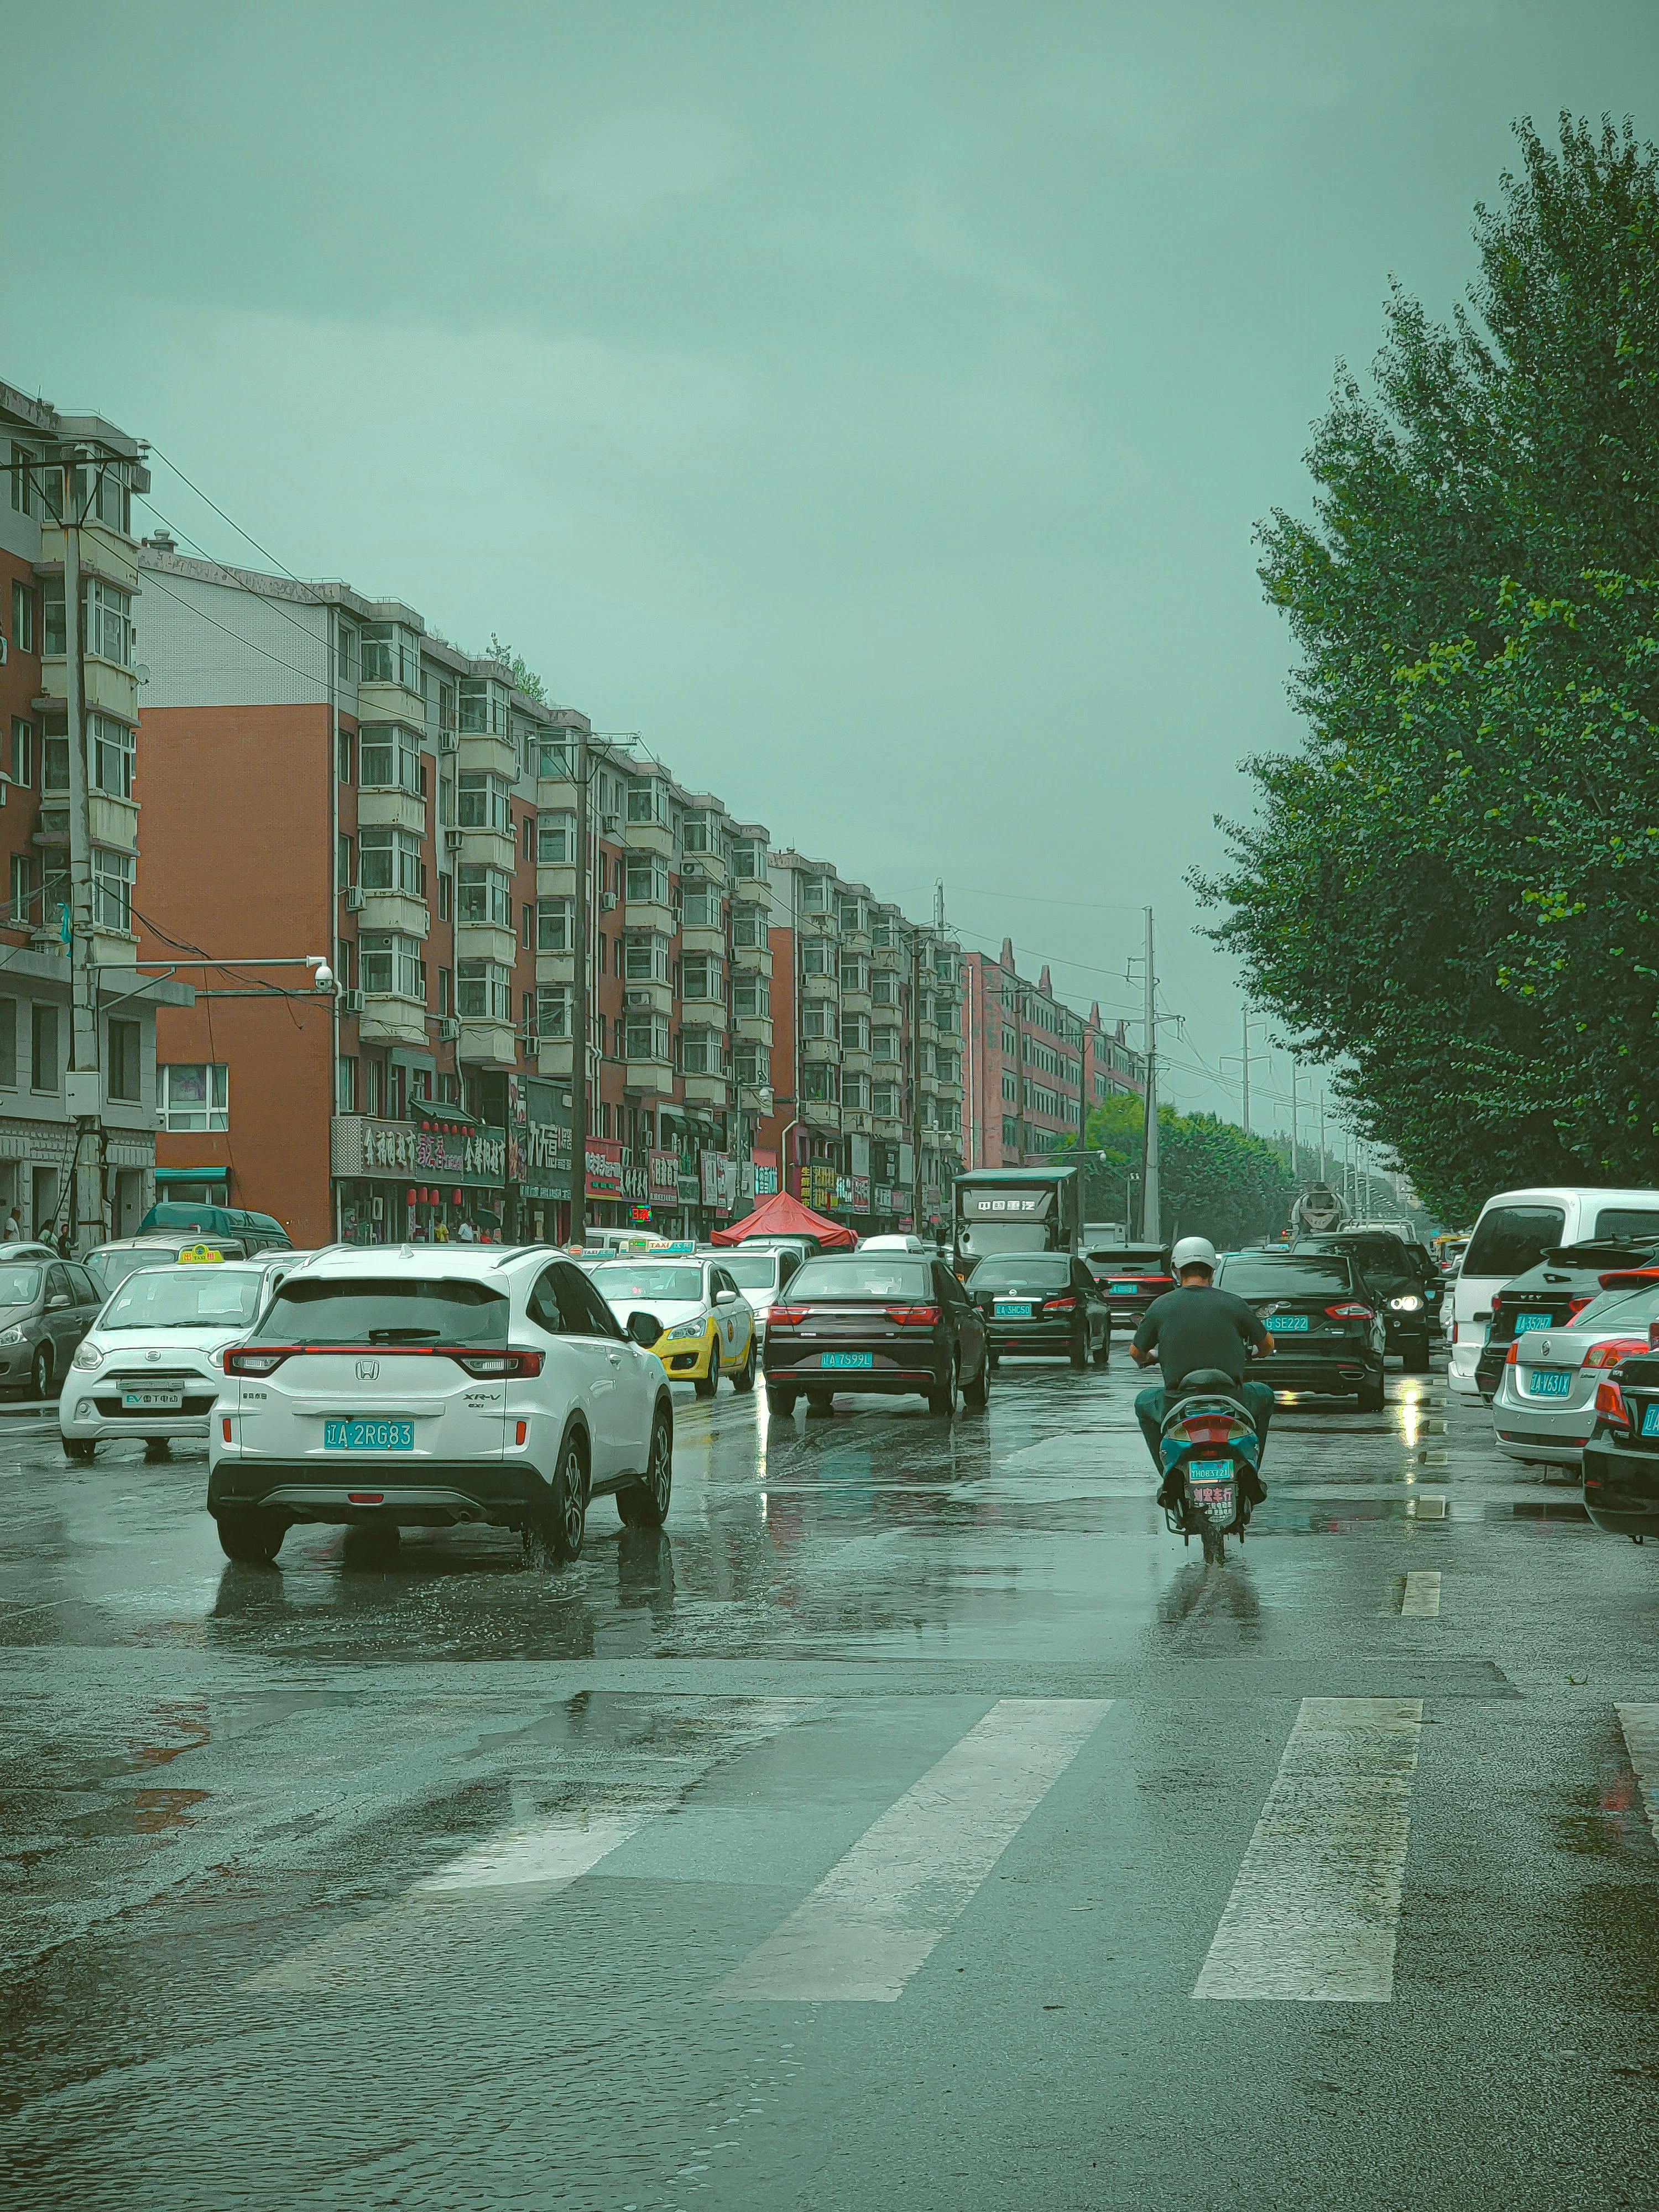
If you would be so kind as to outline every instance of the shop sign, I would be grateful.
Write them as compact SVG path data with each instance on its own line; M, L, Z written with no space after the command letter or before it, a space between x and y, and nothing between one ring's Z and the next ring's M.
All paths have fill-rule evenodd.
M644 1204L648 1217L649 1182L647 1167L641 1164L637 1165L625 1165L623 1170L623 1195L634 1203L636 1213L641 1206Z
M872 1205L877 1212L895 1213L908 1211L908 1198L905 1193L896 1188L878 1186L872 1190Z
M623 1180L622 1146L617 1140L590 1139L586 1152L586 1192L589 1197L621 1197L623 1194Z
M734 1207L737 1188L735 1163L732 1157L704 1150L699 1156L702 1205L708 1209L729 1213Z
M819 1163L807 1163L800 1169L805 1202L818 1209L833 1206L836 1200L837 1177L835 1170Z
M679 1201L678 1155L672 1152L653 1150L647 1155L647 1171L649 1196L653 1202L674 1205Z
M699 1179L696 1175L680 1174L677 1179L678 1202L684 1206L696 1206L699 1201Z
M775 1151L756 1149L751 1155L753 1171L753 1194L757 1199L776 1194L779 1188L777 1156Z
M854 1213L866 1215L871 1212L871 1183L868 1176L854 1175L849 1180L851 1188L850 1207Z
M422 1127L408 1122L382 1121L362 1116L339 1116L331 1121L331 1169L337 1177L400 1177L430 1176L449 1182L500 1188L507 1173L507 1147L505 1132L489 1128L469 1131Z

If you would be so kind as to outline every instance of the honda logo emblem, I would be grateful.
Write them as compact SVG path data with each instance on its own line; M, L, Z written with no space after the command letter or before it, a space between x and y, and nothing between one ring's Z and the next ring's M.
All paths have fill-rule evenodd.
M362 1358L356 1363L356 1374L359 1380L372 1381L378 1378L380 1372L380 1365L378 1360L371 1358Z

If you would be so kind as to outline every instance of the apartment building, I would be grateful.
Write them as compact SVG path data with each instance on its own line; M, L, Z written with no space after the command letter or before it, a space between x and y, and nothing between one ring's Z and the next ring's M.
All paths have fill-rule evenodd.
M140 841L134 774L138 688L137 546L131 533L131 498L150 484L140 443L98 416L69 414L0 383L0 1218L19 1208L26 1231L68 1230L81 1248L135 1228L155 1196L156 1007L189 1000L188 985L137 975L134 901ZM94 902L91 941L76 948L94 968L99 1083L95 1114L69 1112L64 1076L70 1057L70 794L72 742L84 747ZM66 526L75 532L81 574L78 666L82 727L70 731L65 579ZM74 1166L99 1147L100 1218L74 1218Z
M1034 982L1019 975L1011 940L1004 939L1000 959L975 951L965 955L967 1097L965 1128L968 1163L974 1167L1037 1164L1061 1139L1076 1140L1079 1120L1079 1086L1091 1109L1117 1091L1144 1094L1144 1057L1127 1042L1124 1023L1105 1024L1097 1004L1084 1016L1058 998L1047 965Z
M919 1182L924 1227L948 1218L951 1182L962 1165L961 951L943 930L908 921L896 906L876 899L866 884L842 878L830 864L788 849L771 853L769 938L772 963L772 1069L775 1112L765 1123L765 1148L778 1156L790 1191L822 1212L846 1217L861 1233L912 1226Z
M191 946L228 963L191 1011L163 1021L160 1175L171 1188L276 1212L300 1240L396 1241L469 1222L482 1233L563 1239L568 1229L579 776L588 796L589 1134L584 1172L588 1220L701 1236L747 1208L756 1189L755 1133L769 1107L765 960L734 948L744 913L765 902L767 834L618 740L593 738L586 718L516 687L511 669L453 646L404 604L188 558L161 536L141 548L155 616L143 729L141 790L159 825L146 861L147 952ZM317 994L304 961L330 960L338 994Z

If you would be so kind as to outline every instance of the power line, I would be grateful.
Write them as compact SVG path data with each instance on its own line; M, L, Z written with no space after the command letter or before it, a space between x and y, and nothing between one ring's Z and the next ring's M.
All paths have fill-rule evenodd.
M173 463L152 443L147 447L149 453L164 463L179 480L226 522L248 544L274 564L282 574L296 582L303 581L277 557L245 530L209 495L198 487Z
M218 620L192 601L160 582L154 570L146 570L146 589L154 588L197 614L204 620L247 648L258 653L313 684L328 680L313 671L302 668Z

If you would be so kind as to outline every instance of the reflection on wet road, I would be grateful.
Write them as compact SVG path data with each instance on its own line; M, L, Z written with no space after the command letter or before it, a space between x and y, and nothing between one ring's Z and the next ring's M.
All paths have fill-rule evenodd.
M31 2209L557 2205L572 2212L724 2209L1420 2205L1431 2190L1480 2206L1644 2202L1659 2052L1654 2022L1659 1695L1659 1559L1591 1530L1570 1486L1497 1457L1483 1413L1430 1376L1392 1376L1382 1415L1298 1403L1279 1412L1265 1471L1272 1494L1241 1553L1211 1569L1164 1529L1131 1410L1133 1374L1005 1362L983 1415L841 1401L833 1417L769 1420L763 1399L678 1400L674 1506L664 1532L623 1531L601 1500L575 1568L529 1570L513 1537L483 1530L409 1534L392 1560L358 1561L334 1530L290 1534L275 1571L226 1566L202 1510L203 1461L63 1462L52 1427L26 1414L0 1423L0 1624L8 1884L4 2173Z

